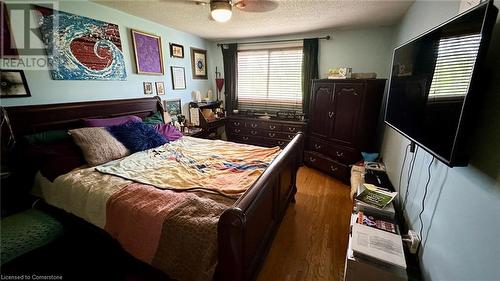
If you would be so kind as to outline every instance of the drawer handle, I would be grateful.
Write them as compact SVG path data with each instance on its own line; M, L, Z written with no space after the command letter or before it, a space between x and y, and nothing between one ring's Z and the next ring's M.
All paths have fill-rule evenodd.
M243 136L242 139L246 141L248 140L248 137L247 136Z
M337 167L331 166L330 167L330 168L332 172L335 172L339 169Z
M334 112L329 112L328 114L329 118L333 118L334 114Z
M234 126L240 126L240 122L234 122L234 124L233 122Z
M344 153L342 152L338 153L340 152L336 151L336 155L339 157L343 157L344 155Z
M271 125L270 124L269 129L273 130L277 128L276 127L275 125Z
M251 126L253 128L257 128L258 126L258 124L254 123L252 123Z
M296 128L294 127L290 127L287 129L291 132L295 132L296 130Z
M278 144L281 146L285 144L285 142L283 141L278 141Z
M321 145L315 144L314 145L315 149L319 149L317 150L321 149Z
M235 134L236 133L240 133L242 131L239 129L234 129Z
M309 157L309 161L313 163L317 160L316 159L312 157Z
M358 95L357 91L356 93L354 88L344 88L340 91L353 92L355 92L352 94L356 96Z
M268 133L269 137L271 137L271 138L275 137L275 133Z
M290 140L293 139L294 136L292 135L288 135L288 139Z
M253 130L250 132L252 135L256 135L258 132Z

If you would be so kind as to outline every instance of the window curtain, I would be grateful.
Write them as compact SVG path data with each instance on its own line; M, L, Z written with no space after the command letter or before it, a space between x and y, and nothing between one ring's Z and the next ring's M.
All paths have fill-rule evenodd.
M234 44L223 44L221 47L223 56L225 87L225 96L226 110L230 113L232 113L232 110L237 108L237 104L238 104L236 92L237 74L237 44L233 43Z
M303 110L306 117L308 116L309 110L310 97L311 79L318 79L318 49L319 41L318 37L313 39L303 39L303 53L302 76L302 87L303 97L302 95Z

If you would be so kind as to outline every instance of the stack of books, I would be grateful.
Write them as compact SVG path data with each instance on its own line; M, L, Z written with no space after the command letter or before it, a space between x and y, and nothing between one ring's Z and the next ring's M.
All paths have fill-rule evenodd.
M396 219L395 218L395 210L393 204L393 199L397 196L397 192L391 192L386 189L370 184L364 183L359 185L356 197L354 198L355 203L354 210L360 212L361 211L367 214L392 220Z

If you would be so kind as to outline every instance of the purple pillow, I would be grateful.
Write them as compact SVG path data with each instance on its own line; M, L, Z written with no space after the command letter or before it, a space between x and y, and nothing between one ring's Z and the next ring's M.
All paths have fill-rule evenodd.
M131 122L116 126L107 127L107 130L119 141L128 149L132 152L142 151L160 146L168 142L166 138L148 125L141 122Z
M170 124L157 124L152 126L157 132L164 136L167 140L171 141L175 141L183 136L181 132L174 126Z
M128 116L123 116L111 118L95 119L83 119L84 128L85 127L105 127L121 125L130 122L142 122L142 120L140 117L132 115L126 115Z

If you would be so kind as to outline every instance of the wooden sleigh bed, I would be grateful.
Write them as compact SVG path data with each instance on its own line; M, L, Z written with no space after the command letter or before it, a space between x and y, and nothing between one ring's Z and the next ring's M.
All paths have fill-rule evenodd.
M278 228L290 202L294 201L294 196L296 192L296 176L301 160L304 137L302 133L298 133L247 191L228 209L221 216L218 223L218 262L214 276L215 280L255 280L262 265ZM161 104L157 98L142 98L138 99L115 100L14 107L5 108L9 118L14 136L18 138L24 135L48 130L61 129L69 129L79 127L81 118L104 118L121 116L133 114L142 118L162 109ZM4 137L7 132L2 132Z

